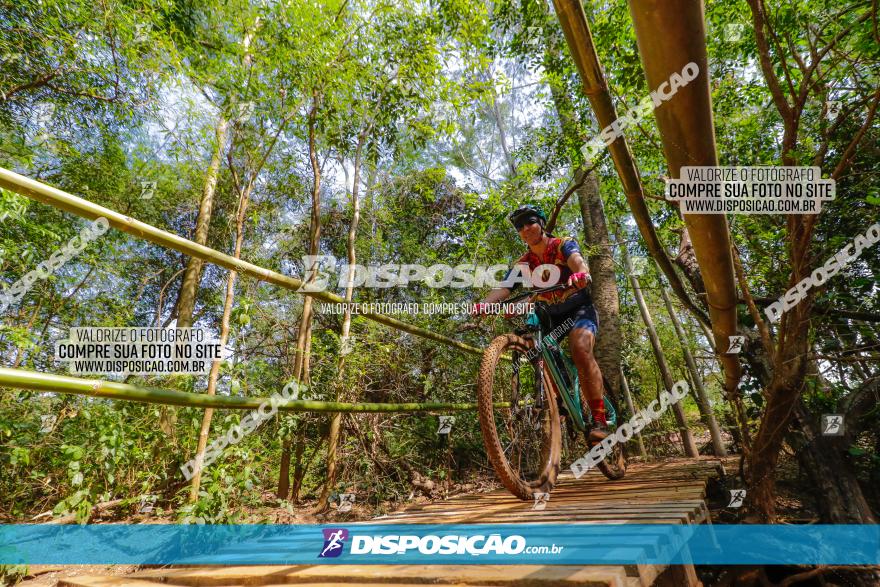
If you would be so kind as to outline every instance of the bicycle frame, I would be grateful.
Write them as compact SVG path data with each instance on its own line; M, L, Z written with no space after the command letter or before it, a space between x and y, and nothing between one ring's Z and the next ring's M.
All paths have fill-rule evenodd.
M526 324L535 335L536 348L540 348L543 364L549 371L550 376L571 418L572 423L579 430L584 431L589 427L578 396L574 394L579 392L579 380L577 370L572 360L559 347L559 342L550 337L544 337L538 317L535 313L530 313L526 319Z
M551 381L555 386L574 425L579 431L586 431L592 423L592 414L584 414L580 400L579 378L576 367L568 354L562 351L557 340L552 337L545 337L550 340L545 344L545 339L538 316L534 311L526 315L526 326L535 339L536 348L540 349L542 361L538 367L539 383L542 375L542 365L546 365L549 369ZM524 293L509 299L507 303L512 303L539 293L562 289L565 285L557 285ZM612 403L605 397L606 420L609 425L615 426L617 421L617 415ZM536 399L539 405L544 401L542 384L538 383L537 395Z
M551 379L576 429L586 432L592 423L592 417L590 413L584 414L580 400L579 377L576 366L570 357L559 347L559 342L552 337L544 336L539 319L536 313L529 313L526 318L526 325L533 334L535 340L536 348L540 349L542 361L539 367L539 379L543 366L547 368ZM617 415L612 404L605 397L606 419L609 425L616 426ZM539 394L544 390L539 389Z

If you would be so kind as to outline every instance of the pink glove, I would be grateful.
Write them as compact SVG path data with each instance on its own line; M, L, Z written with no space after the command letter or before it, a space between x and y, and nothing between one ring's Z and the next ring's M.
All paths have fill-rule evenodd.
M585 288L593 281L589 273L579 272L577 273L573 273L570 277L567 284L568 286L575 285L579 289Z

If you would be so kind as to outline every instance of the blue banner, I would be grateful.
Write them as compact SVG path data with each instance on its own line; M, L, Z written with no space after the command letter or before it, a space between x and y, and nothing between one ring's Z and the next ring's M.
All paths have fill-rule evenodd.
M612 564L791 564L880 565L880 525L706 525L694 526L651 524L597 525L575 524L385 524L355 523L332 525L95 525L73 526L43 525L0 525L0 564L204 564L208 565L369 564Z

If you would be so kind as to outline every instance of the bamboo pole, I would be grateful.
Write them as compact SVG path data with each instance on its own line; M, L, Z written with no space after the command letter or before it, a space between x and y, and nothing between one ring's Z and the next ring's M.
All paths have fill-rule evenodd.
M670 368L667 362L655 327L649 309L642 293L639 280L632 267L625 242L619 235L617 240L620 245L621 253L626 273L629 277L633 292L651 344L661 376L665 390L671 392L674 384ZM699 452L693 436L689 428L681 402L677 402L670 405L677 423L685 454L689 457L699 457Z
M216 396L92 379L88 379L0 367L0 386L46 392L53 392L147 403L188 407L245 410L252 410L271 402L269 397L242 397ZM432 412L465 411L477 409L477 404L469 403L365 403L359 404L305 400L285 400L279 397L277 410L292 412L323 412L370 413L395 412ZM495 407L507 407L507 403L496 403Z
M329 292L298 292L303 284L301 280L272 271L215 250L137 220L45 184L0 167L0 186L30 198L87 219L106 218L112 227L137 237L226 268L268 283L331 303L345 302L341 297ZM360 312L364 317L387 326L449 346L468 353L482 355L483 350L378 313L370 312Z
M695 63L699 69L699 77L677 90L675 97L654 112L671 178L679 179L681 166L717 166L718 161L712 108L706 40L704 3L693 0L628 0L641 59L649 87L656 88L675 71L681 71L686 64ZM726 353L729 336L737 334L737 300L734 267L728 222L725 215L701 214L684 214L683 217L704 282L715 347L724 370L726 394L731 398L735 396L742 373L738 355Z
M619 372L619 377L627 406L631 414L636 414L637 412L635 404L623 369L619 366L618 368ZM641 456L646 460L648 456L643 440L641 432L637 432L636 435Z
M716 418L709 401L708 395L692 354L690 351L688 338L676 314L670 298L661 282L660 292L677 336L680 342L686 365L690 373L697 397L697 404L710 432L715 456L723 457L727 455Z
M587 97L601 129L606 128L619 119L598 57L581 0L553 0L554 7L574 61L582 78L583 92ZM709 316L690 299L664 248L656 233L644 196L644 190L636 164L625 137L621 134L608 148L627 201L640 233L650 253L660 266L675 293L698 320L709 324Z

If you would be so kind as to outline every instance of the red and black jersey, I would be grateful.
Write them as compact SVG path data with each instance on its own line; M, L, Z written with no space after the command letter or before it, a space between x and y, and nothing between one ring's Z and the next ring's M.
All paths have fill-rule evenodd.
M532 273L542 265L556 265L560 271L559 278L551 282L546 282L550 275L550 270L545 268L542 273L534 276L534 281L541 280L541 287L551 287L560 283L566 283L572 274L567 264L568 258L575 253L581 253L576 241L570 237L561 238L551 237L543 255L539 256L530 250L520 257L505 277L505 281L516 271L518 265L526 264ZM563 289L541 294L536 297L536 301L543 301L553 304L561 303L579 290L574 285ZM521 285L517 282L507 287L513 291Z

